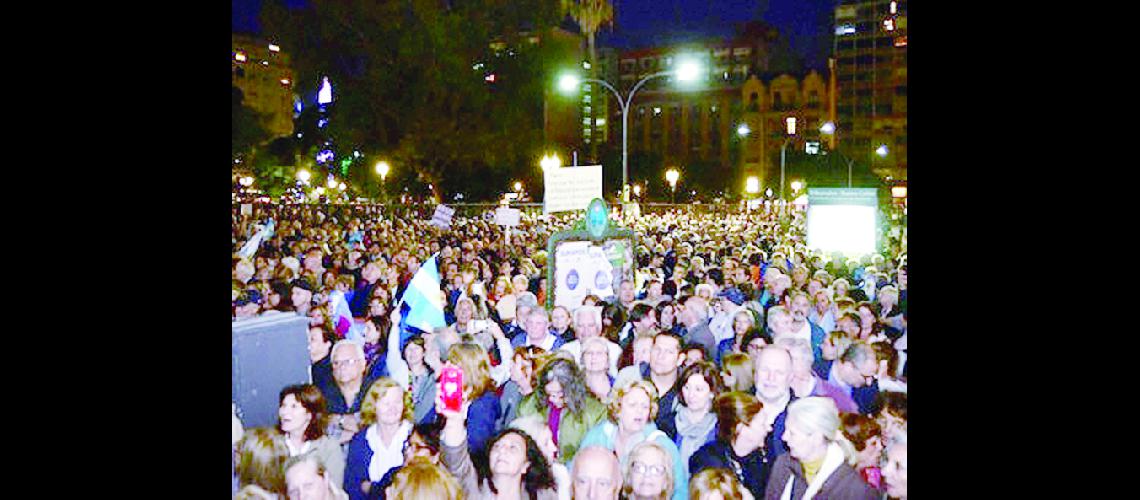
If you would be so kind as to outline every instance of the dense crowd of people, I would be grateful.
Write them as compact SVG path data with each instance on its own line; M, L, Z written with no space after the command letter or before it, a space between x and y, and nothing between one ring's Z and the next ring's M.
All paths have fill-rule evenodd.
M243 429L240 408L233 406L234 498L342 499L403 498L698 499L907 498L907 269L905 247L855 258L807 249L802 211L648 213L613 223L636 231L634 276L615 284L612 297L587 296L580 305L549 307L547 239L581 219L581 214L526 215L508 235L487 216L455 216L448 230L430 225L430 214L384 210L367 206L313 207L259 205L254 215L233 214L231 318L236 322L263 315L292 314L309 318L310 383L280 388L277 426ZM421 264L436 255L447 326L424 332L401 327L400 301ZM454 366L462 370L462 403L450 405L440 387L440 373Z

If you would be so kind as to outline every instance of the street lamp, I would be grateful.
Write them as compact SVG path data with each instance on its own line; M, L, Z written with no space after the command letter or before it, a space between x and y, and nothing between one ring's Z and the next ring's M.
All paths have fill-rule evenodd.
M239 178L239 182L242 186L247 188L251 186L254 182L254 178L251 176L247 176L240 179Z
M297 177L299 181L307 185L311 177L311 173L304 169L302 169L297 172Z
M640 198L641 194L641 186L639 185L633 185L633 190L635 197Z
M750 194L755 194L759 192L760 185L758 177L754 176L749 176L746 180L746 192Z
M667 182L671 185L672 193L672 203L675 204L676 184L679 178L679 172L675 169L670 168L665 175Z
M697 79L702 72L701 66L694 61L680 61L675 70L657 72L644 77L637 82L624 100L616 89L610 84L604 80L589 78L582 79L572 74L564 74L559 81L559 87L564 91L569 92L577 89L582 82L589 82L598 83L613 93L622 109L622 191L624 199L628 197L626 189L628 182L628 112L634 96L639 89L649 80L654 78L673 75L680 81L685 82Z
M549 156L544 155L540 162L540 167L544 170L556 169L561 167L561 161L557 154L553 154Z
M834 124L831 122L827 122L822 125L819 132L829 135L834 134L836 129ZM852 169L854 160L846 158L846 156L840 153L840 156L846 160L848 164L848 188L853 187L852 178Z
M522 191L522 188L523 186L521 182L515 182L514 185L514 190L520 192Z
M889 151L886 145L885 144L881 144L875 151L879 156L884 158L888 155Z
M744 137L749 135L751 131L750 130L750 129L746 123L743 123L745 124L741 124L737 129L737 132L739 136Z
M390 165L385 161L381 161L376 164L375 169L376 173L380 175L383 183L390 170Z
M780 199L784 201L785 197L784 189L785 183L785 166L786 146L793 140L795 133L795 127L796 119L793 117L788 117L784 120L786 121L788 137L785 140L781 148L781 162Z
M799 191L803 187L803 183L801 181L797 180L791 182L791 186L793 190L793 194Z

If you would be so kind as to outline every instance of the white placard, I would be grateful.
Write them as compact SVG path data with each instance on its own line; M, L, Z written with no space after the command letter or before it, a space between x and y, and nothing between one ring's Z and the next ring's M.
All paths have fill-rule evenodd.
M444 229L449 229L455 210L442 204L437 207L430 224Z
M521 214L519 209L504 207L499 207L495 213L495 223L498 225L511 227L518 226L520 222Z
M545 192L544 197L544 214L566 211L585 210L592 199L603 197L602 184L602 165L591 165L589 166L575 166L552 169L546 169L544 175Z
M253 211L253 207L252 204L242 204L240 208L240 214L243 215L252 215Z
M556 249L556 260L557 264L555 280L556 286L555 305L567 307L570 311L581 305L583 299L588 295L593 294L605 298L614 296L613 267L602 248L587 241L572 241L560 243Z

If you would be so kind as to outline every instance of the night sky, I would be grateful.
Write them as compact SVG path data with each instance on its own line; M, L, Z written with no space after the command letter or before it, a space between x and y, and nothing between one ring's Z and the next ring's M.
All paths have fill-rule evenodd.
M837 0L613 0L616 16L613 30L603 29L598 36L599 45L627 48L646 46L658 43L663 34L673 41L682 41L696 37L732 35L736 24L760 17L786 34L794 52L805 60L809 68L824 69L831 39L830 14ZM257 21L261 0L232 0L232 31L258 34L259 28ZM303 3L303 0L289 0L289 4Z

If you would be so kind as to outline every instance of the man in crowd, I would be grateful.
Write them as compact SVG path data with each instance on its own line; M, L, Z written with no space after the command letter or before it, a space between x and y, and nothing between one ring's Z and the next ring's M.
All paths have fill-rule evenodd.
M875 413L875 399L879 391L876 377L879 370L879 365L873 348L865 342L858 341L852 343L833 364L827 381L836 386L851 397L859 407L859 412L868 415Z
M684 343L694 342L702 345L706 353L716 353L717 342L712 332L709 328L708 306L704 299L693 295L687 299L683 308L677 316L686 329L683 339Z
M767 327L771 337L775 340L783 336L791 335L792 331L792 316L784 306L775 305L768 309L766 321Z
M802 339L790 337L783 337L775 344L787 349L792 359L792 378L791 387L794 395L799 398L814 396L830 397L840 411L853 413L858 411L858 407L848 392L822 379L813 372L812 367L815 359L808 343Z
M361 429L360 404L372 381L365 377L366 366L363 348L359 343L347 340L340 340L332 348L333 377L335 382L334 386L321 388L326 400L330 421L334 426L334 431L339 430L339 439L342 444L348 442L356 432Z
M735 334L733 327L734 317L745 301L745 296L737 287L729 287L721 291L717 296L717 311L710 320L709 327L712 332L718 344L725 339L733 338Z
M766 438L766 448L770 462L773 463L778 456L785 453L787 449L783 439L788 404L796 399L790 388L793 379L792 358L786 349L774 345L764 347L758 352L755 361L755 394L765 407L763 411L772 427Z
M658 392L658 414L655 422L660 429L663 423L672 420L676 414L674 403L676 396L675 385L684 361L682 353L683 340L673 332L661 331L654 338L653 345L650 356L650 362L642 369L642 378L653 383Z
M579 451L575 457L571 477L572 499L577 500L617 500L623 482L617 457L613 452L601 446L589 446Z
M634 304L635 298L635 285L633 281L627 279L620 281L618 298L621 305L628 315Z
M793 290L786 295L786 306L791 313L790 337L802 339L810 342L815 358L822 357L820 347L827 333L819 326L810 322L808 318L808 313L811 306L807 294L799 290Z
M314 287L308 279L304 278L298 278L292 281L291 290L291 301L298 316L307 316L312 307Z
M549 320L548 313L540 307L535 307L530 309L524 320L525 331L515 336L511 341L512 348L535 345L549 352L561 347L564 342L562 338L552 334L549 328Z
M582 345L587 339L601 336L601 308L596 306L581 306L573 312L574 329L577 339L566 343L557 348L569 353L575 361L580 363L578 367L582 368L581 363ZM611 377L617 377L617 362L621 355L622 350L619 345L605 338L608 349L610 364L609 373Z

